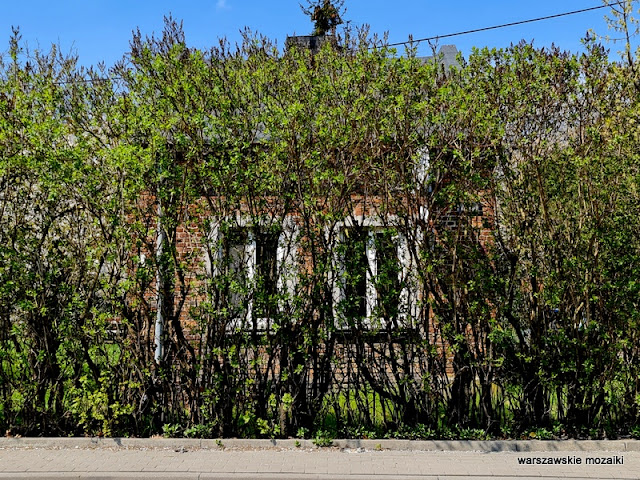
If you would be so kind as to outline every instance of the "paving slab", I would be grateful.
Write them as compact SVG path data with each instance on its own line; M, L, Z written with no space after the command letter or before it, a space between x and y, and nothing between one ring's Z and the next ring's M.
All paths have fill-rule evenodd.
M112 439L68 438L62 439L0 438L0 478L69 479L122 479L127 478L160 480L169 479L243 479L247 478L318 479L432 479L451 480L469 478L480 480L485 478L604 479L640 479L640 446L633 440L611 441L508 441L488 442L466 441L436 441L420 442L377 440L336 440L331 448L317 448L309 441L300 441L296 448L296 440L274 440L252 441L234 439L212 440L182 439Z

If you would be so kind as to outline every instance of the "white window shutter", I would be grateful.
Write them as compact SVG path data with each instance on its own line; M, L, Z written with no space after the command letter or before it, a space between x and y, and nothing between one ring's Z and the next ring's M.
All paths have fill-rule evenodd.
M255 288L256 268L257 257L256 259L256 236L253 229L248 229L247 236L247 243L245 247L245 258L248 287L252 293ZM249 328L252 326L253 304L253 294L250 295L247 308L245 324L241 326L244 328Z
M222 248L220 234L218 225L214 225L210 231L207 240L208 250L205 255L205 272L207 276L214 277L220 273L220 263L222 259Z
M406 321L407 319L407 315L413 315L411 304L412 300L411 296L412 274L412 261L407 239L405 235L399 234L397 241L397 253L400 266L399 272L401 289L399 301L399 315L401 320Z
M376 232L372 229L368 231L366 251L367 261L368 265L366 277L366 324L370 326L375 313L377 302L377 294L375 280L378 272L377 271Z

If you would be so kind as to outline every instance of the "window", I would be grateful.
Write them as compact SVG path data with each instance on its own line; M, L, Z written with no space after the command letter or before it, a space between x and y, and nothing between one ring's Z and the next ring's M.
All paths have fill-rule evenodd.
M218 252L215 268L210 268L211 273L219 279L221 302L227 318L227 330L233 331L239 328L263 330L269 328L270 320L274 318L279 308L279 294L291 291L292 285L290 272L295 250L291 243L295 236L292 232L275 226L269 227L235 226L217 228L213 236L217 238ZM288 276L284 278L285 272L289 272Z
M378 314L381 318L388 319L394 319L398 316L401 290L400 285L400 277L401 273L400 264L398 256L398 248L390 232L386 231L373 232L373 241L375 260L373 264L373 269L375 294L376 294Z
M351 227L342 229L340 243L337 249L337 270L338 278L335 298L336 313L343 328L364 327L383 327L394 324L403 314L407 296L406 282L402 279L407 275L406 262L406 244L400 236L395 234L392 230L374 227Z
M268 232L256 231L253 235L253 239L255 247L255 279L254 299L252 307L252 317L259 319L265 319L272 318L275 313L277 288L277 280L278 270L277 266L279 233L275 232Z
M224 276L222 300L229 318L228 327L238 327L247 314L247 304L245 300L248 296L249 288L249 280L252 276L250 271L251 263L249 259L250 255L248 230L239 228L233 228L225 232L221 246L221 265Z

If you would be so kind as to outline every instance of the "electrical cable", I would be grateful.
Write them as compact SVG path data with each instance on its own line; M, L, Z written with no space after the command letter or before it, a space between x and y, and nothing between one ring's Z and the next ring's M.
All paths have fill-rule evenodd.
M432 41L451 37L464 35L502 28L514 26L562 17L586 12L604 8L610 8L612 4L620 5L620 2L611 2L613 3L573 11L525 20L492 26L469 30L423 38L410 40L408 41L385 44L382 47L390 47L411 44L415 44L427 41Z
M613 5L622 5L621 1L609 2L605 4L597 6L551 15L513 22L463 31L435 36L409 40L402 42L389 43L378 46L369 47L370 49L379 48L385 48L404 45L412 45L436 40L486 31L526 24L567 16L578 14L605 8L609 8ZM85 81L90 83L99 79L86 79ZM60 84L64 84L69 82L56 82Z

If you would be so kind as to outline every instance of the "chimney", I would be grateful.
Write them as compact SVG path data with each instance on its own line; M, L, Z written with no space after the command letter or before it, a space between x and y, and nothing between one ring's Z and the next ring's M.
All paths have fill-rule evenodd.
M293 47L297 48L301 50L306 49L310 50L312 54L317 54L325 43L336 44L336 37L332 35L311 35L307 36L289 36L286 38L285 45L286 51Z

